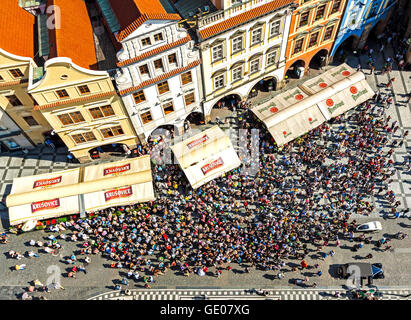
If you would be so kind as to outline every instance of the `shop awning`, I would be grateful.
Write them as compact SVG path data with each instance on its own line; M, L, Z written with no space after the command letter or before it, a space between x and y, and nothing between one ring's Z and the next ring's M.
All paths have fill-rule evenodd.
M346 64L343 64L305 82L296 88L285 92L262 104L252 108L253 113L266 125L269 131L279 146L289 142L315 128L324 122L345 112L373 97L374 93L366 81L365 76L362 72L357 72Z
M7 198L7 205L9 208L9 217L10 225L16 225L31 220L40 220L78 213L79 211L79 201L77 195L64 197L58 192L53 195L53 190L59 190L79 183L80 169L76 168L59 172L50 173L33 176L14 178L10 194ZM39 192L44 195L40 197L36 197Z
M181 142L174 144L171 148L187 178L194 189L216 178L221 176L225 173L240 166L241 162L236 153L229 137L217 126L213 127L204 131L200 132Z
M150 160L150 155L142 157L63 171L28 177L15 178L11 192L6 201L9 211L9 219L11 225L19 224L30 220L40 220L87 211L91 211L118 205L129 204L154 200L154 196ZM132 189L127 197L123 190L128 187ZM111 197L110 201L100 201ZM121 200L111 201L115 199Z
M99 210L110 207L150 201L155 199L152 181L150 155L139 157L139 158L103 164L94 166L86 167L84 173L84 180L87 184L93 181L98 181L100 186L98 191L94 191L85 193L83 198L85 211L88 212Z

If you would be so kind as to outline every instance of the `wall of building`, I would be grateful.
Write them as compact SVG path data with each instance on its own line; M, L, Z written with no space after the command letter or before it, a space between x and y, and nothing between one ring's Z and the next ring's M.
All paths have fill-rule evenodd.
M29 138L32 142L33 146L44 143L44 138L43 133L52 129L46 120L40 113L32 109L35 103L27 90L28 83L33 71L34 63L30 58L19 57L8 53L0 49L0 106L8 115ZM12 104L7 97L14 96L18 99L16 105ZM22 76L13 76L10 70L19 70L16 72L21 72Z
M221 99L229 95L236 94L242 99L246 99L254 86L262 79L269 77L274 77L278 85L282 81L284 72L286 43L291 19L291 12L286 9L282 9L261 17L257 20L239 26L201 42L201 53L205 87L204 90L205 94L204 111L208 119L213 106ZM251 44L253 30L262 29L262 39L255 45ZM242 48L239 52L233 52L233 41L240 37L243 39ZM213 50L222 45L223 49L223 54L221 59L213 59ZM270 31L272 24L278 21L281 25L278 33L274 36L270 36ZM215 87L216 78L224 76L224 85L219 89ZM233 71L241 67L241 77L237 80L233 78ZM252 72L252 62L259 59L258 72ZM273 56L274 51L275 53L274 63L269 63L268 56Z
M200 58L198 50L194 48L194 42L189 38L186 30L179 27L177 22L157 21L151 21L142 25L122 42L123 48L118 55L121 72L117 73L116 83L132 123L141 141L145 141L155 129L161 126L172 125L181 131L186 117L193 111L202 112L201 103L202 98L201 91L201 73L198 64ZM166 80L170 91L160 94L157 84ZM192 82L186 84L182 84L182 74L191 73ZM172 103L174 111L166 114L163 107L166 103ZM186 105L184 97L189 94L194 94L194 102ZM137 103L132 94L141 94L144 98ZM152 120L144 123L141 116L150 114ZM168 58L172 55L176 56L176 63L170 63ZM155 61L162 61L162 68L156 68ZM149 74L141 73L141 67L147 67ZM162 33L162 41L156 41L155 36ZM149 37L151 44L144 46L143 42ZM190 67L192 63L198 63L194 66Z
M93 71L81 68L73 64L69 58L56 58L48 61L45 67L46 71L43 79L30 87L30 92L38 103L37 107L76 158L82 163L90 160L89 150L105 144L118 143L126 144L130 148L134 148L139 142L130 122L121 99L115 91L110 78L105 71ZM104 107L109 105L115 113L103 117L93 118L91 109ZM101 130L111 128L121 126L122 134L111 137L104 137ZM58 90L65 90L69 97L62 99L58 97ZM74 123L64 123L58 118L69 116ZM87 86L89 93L81 93L80 86ZM74 139L75 135L82 135L85 142ZM86 139L92 134L95 139Z
M286 60L285 74L296 61L302 61L306 69L308 68L311 60L320 50L326 50L329 54L335 38L337 34L341 18L345 5L345 0L323 1L325 0L311 1L298 0L299 7L293 13L290 29L286 55L287 62ZM316 20L317 11L322 5L326 5L323 17ZM309 14L307 24L300 26L300 23L302 18L307 11ZM295 53L295 48L302 38L303 40L301 51ZM318 32L317 41L310 47L310 39ZM324 39L328 28L333 31L332 32L329 39ZM332 12L334 4L337 6L338 2L339 4L337 12Z

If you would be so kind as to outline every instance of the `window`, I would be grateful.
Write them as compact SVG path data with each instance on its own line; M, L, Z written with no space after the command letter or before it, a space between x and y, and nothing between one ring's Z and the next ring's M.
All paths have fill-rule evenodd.
M172 54L168 56L168 60L169 64L177 64L177 60L175 52L174 54Z
M375 16L377 14L380 3L381 2L374 1L372 4L372 6L370 12L368 16L368 18Z
M157 59L159 60L155 60L154 63L155 69L159 69L163 70L163 64L161 59Z
M212 60L213 62L219 60L223 59L224 55L223 44L221 44L212 48Z
M92 115L93 119L97 119L114 115L115 114L114 111L110 105L106 105L106 106L91 108L89 110L90 114Z
M64 89L60 90L57 90L56 92L60 99L66 98L69 97L69 96L66 90Z
M16 106L21 106L22 104L20 100L18 99L16 95L9 95L11 96L6 96L6 97L11 105Z
M274 50L270 52L267 55L267 65L271 65L275 64L277 55L277 50Z
M30 127L32 126L36 126L39 125L37 121L31 116L27 116L23 117L23 118Z
M305 11L307 12L303 12L300 16L300 18L299 27L300 27L304 26L308 24L308 22L310 11Z
M301 52L302 50L304 39L305 38L302 38L297 40L296 39L293 53L294 54Z
M259 71L260 59L255 59L250 62L250 72L251 74Z
M333 31L334 27L335 26L329 26L331 27L327 27L325 32L323 41L329 40L332 36Z
M322 5L318 7L316 12L315 21L316 21L324 17L324 13L325 11L326 5Z
M214 85L215 89L222 89L220 88L224 87L224 74L217 76L214 78Z
M168 82L167 81L163 81L165 82L162 82L158 84L157 83L157 87L160 95L161 94L168 92L169 90Z
M136 104L140 103L144 101L146 101L146 100L143 90L142 90L140 91L139 91L135 93L133 93L133 97Z
M124 133L123 128L122 130L121 126L110 127L112 128L101 129L100 131L102 134L104 138L108 138L120 135L123 135Z
M195 102L195 96L193 91L192 93L190 93L184 96L185 105L187 106Z
M24 76L20 69L16 68L18 69L11 69L10 72L14 78L20 78Z
M163 39L163 34L161 33L156 34L154 36L154 40L157 41L162 41Z
M280 27L281 21L279 20L277 21L276 21L271 24L270 33L270 37L276 36L276 35L280 34Z
M4 81L3 77L0 75L0 81Z
M78 86L78 88L81 94L85 94L90 93L89 87L86 85L80 85L82 86Z
M166 115L175 111L174 110L173 102L169 102L163 105L164 114Z
M256 44L261 43L262 39L262 28L258 28L260 29L254 30L252 31L251 44L251 45L255 45Z
M319 32L315 32L317 33L311 34L308 46L308 48L315 46L317 43L318 38L319 34Z
M71 135L71 136L76 144L80 144L83 143L97 140L92 131L84 133Z
M243 36L241 36L234 38L232 41L232 53L235 53L241 51L243 48Z
M144 125L145 124L151 122L153 119L150 111L146 111L148 112L145 112L141 114L140 113L140 117Z
M57 115L57 116L62 123L63 125L67 125L76 123L83 122L85 121L82 115L79 111L74 112L65 114Z
M241 80L243 76L243 68L244 67L240 66L235 68L232 70L232 78L233 82L235 82Z
M145 65L143 65L139 67L140 73L141 75L145 75L145 74L149 75L149 71L148 66L146 63Z
M183 85L193 82L192 81L192 76L191 71L189 71L181 75L182 86Z
M142 38L141 42L143 46L146 46L151 45L151 39L148 37L143 39Z
M331 14L333 14L339 11L341 3L341 0L335 0L333 3L332 9L331 10Z

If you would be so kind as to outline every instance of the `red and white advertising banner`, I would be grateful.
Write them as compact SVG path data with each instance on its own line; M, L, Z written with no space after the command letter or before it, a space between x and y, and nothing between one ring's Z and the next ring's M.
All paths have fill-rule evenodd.
M220 157L216 160L212 161L212 162L207 164L200 168L204 175L205 175L211 171L216 169L224 165L224 162L222 158Z
M107 168L103 170L103 174L104 176L108 175L117 174L127 171L129 171L131 167L130 163L127 163L127 164L120 166L116 166Z
M120 188L104 192L105 201L107 202L113 199L130 197L133 194L131 186L127 186L129 187Z
M153 187L152 182L147 182L129 186L123 186L119 188L84 194L84 206L86 212L92 212L97 210L101 210L109 207L125 205L129 205L142 202L150 201L155 199Z
M58 176L58 177L47 179L36 180L34 183L33 188L33 189L41 187L48 187L62 182L62 176Z
M46 210L55 209L59 207L60 207L60 200L58 199L53 199L51 200L46 200L32 203L31 206L31 212L34 213L40 210Z
M13 180L13 184L12 189L10 194L15 194L29 192L29 193L44 189L51 189L56 187L72 185L78 183L79 179L79 168L56 172L55 172L33 176L26 176L15 178Z
M145 156L137 158L130 159L90 166L85 167L84 174L84 182L93 181L101 179L109 179L113 177L119 176L123 176L134 173L144 171L151 171L151 167L150 160L149 156Z
M78 214L80 210L79 207L79 199L78 194L74 196L66 197L34 202L17 206L13 206L9 208L9 217L10 225L16 225L32 220L42 220L56 218L67 215L74 214Z

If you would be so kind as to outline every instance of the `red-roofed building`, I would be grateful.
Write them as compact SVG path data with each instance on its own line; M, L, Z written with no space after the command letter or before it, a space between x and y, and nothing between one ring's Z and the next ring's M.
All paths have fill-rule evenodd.
M3 146L5 150L14 150L20 148L29 148L44 142L44 133L52 128L50 126L40 112L33 110L34 102L32 98L27 92L28 83L30 78L33 78L34 71L37 66L34 60L36 49L36 20L34 16L19 6L17 0L2 0L0 4L0 107L2 111L0 115L0 136L0 146Z
M68 57L76 64L84 68L97 70L97 60L92 27L86 4L84 0L48 0L47 7L55 6L54 10L49 9L49 16L54 15L56 28L49 28L50 54L49 58L60 57Z
M136 131L141 141L145 141L159 127L173 128L174 132L182 132L184 123L188 115L193 114L203 119L201 84L201 78L200 59L198 50L194 48L194 42L186 30L179 26L180 16L173 7L163 0L103 0L97 1L106 21L105 25L110 27L113 37L122 45L117 55L119 68L116 78L117 87Z

